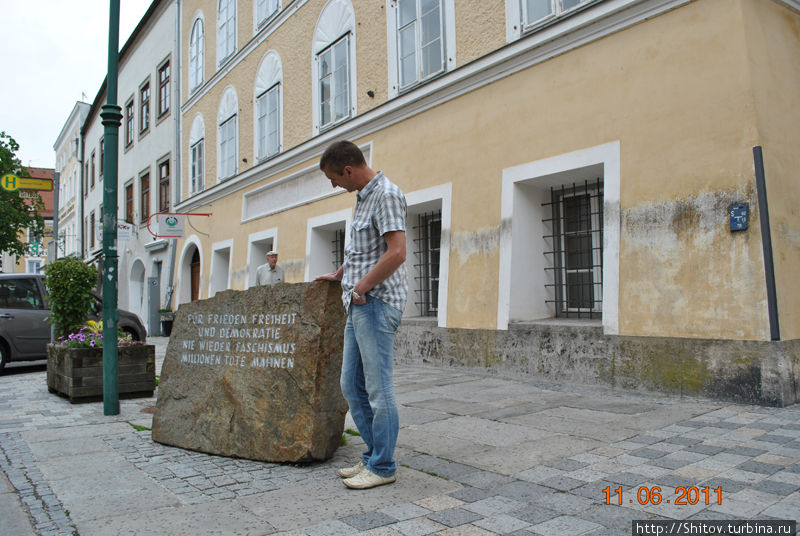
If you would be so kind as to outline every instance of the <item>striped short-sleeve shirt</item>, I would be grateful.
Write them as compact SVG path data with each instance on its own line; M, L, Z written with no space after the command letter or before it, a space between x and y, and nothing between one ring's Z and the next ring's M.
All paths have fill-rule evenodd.
M357 201L351 228L350 239L345 249L342 284L343 294L342 299L346 311L348 310L355 284L372 268L387 249L387 245L383 235L389 232L406 230L407 207L405 197L401 190L386 177L383 172L379 172L364 188L357 193ZM407 281L405 265L404 263L393 274L370 290L368 294L402 311L405 307L407 296Z

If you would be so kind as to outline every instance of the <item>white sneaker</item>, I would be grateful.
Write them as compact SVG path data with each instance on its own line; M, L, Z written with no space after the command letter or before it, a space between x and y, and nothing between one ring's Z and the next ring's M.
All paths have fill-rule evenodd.
M392 483L396 481L396 476L382 477L365 468L355 476L343 480L343 482L348 488L355 489L367 489L383 485Z
M358 464L351 467L342 468L337 471L338 475L343 478L350 478L355 476L361 472L365 467L365 466L362 460Z

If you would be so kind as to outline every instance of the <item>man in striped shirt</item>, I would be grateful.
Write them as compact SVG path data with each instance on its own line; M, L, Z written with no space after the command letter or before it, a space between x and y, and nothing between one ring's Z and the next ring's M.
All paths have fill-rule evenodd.
M333 186L357 192L357 200L343 265L335 272L316 277L323 280L341 281L343 304L348 315L345 327L341 384L343 394L348 402L351 415L367 448L358 464L338 471L346 487L364 489L396 482L394 453L399 427L399 420L393 385L393 346L395 333L400 323L407 296L407 281L404 262L406 254L405 238L407 207L403 192L381 172L375 172L368 166L360 149L349 141L339 141L328 147L321 158L320 167Z

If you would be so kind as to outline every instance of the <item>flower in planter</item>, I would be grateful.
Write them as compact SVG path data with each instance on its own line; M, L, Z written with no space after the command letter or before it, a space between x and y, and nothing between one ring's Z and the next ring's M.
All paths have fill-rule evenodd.
M102 348L103 344L103 321L98 321L90 320L76 332L60 337L56 340L57 344L70 348ZM134 341L130 334L125 333L120 329L118 329L118 346L131 346L145 344L140 341Z

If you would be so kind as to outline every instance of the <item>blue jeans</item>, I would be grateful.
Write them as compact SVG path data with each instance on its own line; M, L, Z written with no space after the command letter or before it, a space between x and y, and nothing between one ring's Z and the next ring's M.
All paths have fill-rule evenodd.
M393 384L393 348L395 333L401 321L402 312L396 308L385 304L377 298L367 296L365 305L351 304L345 327L341 381L342 392L349 405L350 413L367 448L362 457L362 461L371 472L383 477L392 476L396 470L396 464L393 456L399 429L399 419Z

